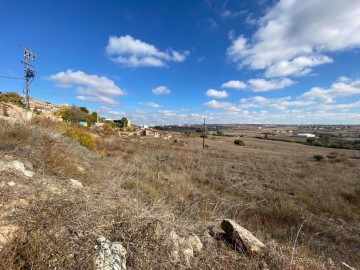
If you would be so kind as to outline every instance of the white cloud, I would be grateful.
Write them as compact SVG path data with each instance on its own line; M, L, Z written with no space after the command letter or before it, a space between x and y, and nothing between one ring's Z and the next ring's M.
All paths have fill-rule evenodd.
M210 97L219 98L225 98L229 96L227 92L225 91L220 91L213 89L209 89L208 91L207 89L206 95Z
M360 94L360 80L350 81L350 79L346 78L348 80L344 81L345 77L341 77L339 82L337 82L331 85L330 88L326 89L318 87L314 87L300 96L301 99L310 100L320 100L328 103L333 102L336 97L345 97L353 95Z
M148 103L139 102L140 105L152 108L159 108L160 106L160 105L153 102L146 102Z
M314 102L310 101L300 100L292 100L291 97L287 97L270 99L260 96L256 96L254 97L241 99L239 107L242 108L249 108L253 107L266 108L271 108L271 109L283 111L293 107L304 107L312 105Z
M321 55L315 55L313 56L303 56L297 57L290 61L286 60L280 61L271 66L266 70L265 75L267 77L273 77L293 75L302 76L307 74L311 72L311 67L327 63L331 63L334 61L329 57Z
M249 88L253 91L256 92L263 92L275 90L280 89L282 89L295 83L295 82L291 80L286 78L281 78L283 79L264 80L266 79L252 79L248 81Z
M169 89L165 86L160 86L158 87L157 87L153 89L152 88L152 92L156 95L169 94L171 93L170 89Z
M221 16L224 19L231 18L235 18L246 13L246 11L232 11L227 9L222 11Z
M226 102L219 102L215 100L211 100L211 101L204 103L204 105L210 108L228 108L232 106L234 106L230 103Z
M221 87L224 88L240 89L244 89L247 88L247 84L241 81L235 80L231 80L225 83L223 83Z
M256 22L259 28L251 39L240 36L232 41L232 45L228 48L227 53L230 60L238 64L239 69L244 66L254 70L263 69L267 77L274 77L292 75L300 76L311 72L311 68L324 63L330 63L334 60L324 54L327 52L333 52L360 47L360 1L356 0L331 1L327 0L304 0L300 1L288 0L280 0L261 18Z
M79 100L82 101L94 103L106 104L110 104L114 105L118 103L113 99L108 97L102 96L94 97L96 96L84 96L80 95L75 97Z
M348 111L353 108L360 108L360 101L356 101L358 102L355 102L347 104L334 104L330 105L328 104L324 104L317 106L317 109L320 110L324 111L331 110L337 110L339 109L343 111Z
M106 53L110 56L112 60L125 66L132 67L160 67L167 66L167 62L183 62L190 53L189 51L183 51L181 52L170 49L165 51L161 51L153 45L149 44L138 39L135 39L129 35L117 37L115 36L110 36L108 44L106 48Z
M77 99L84 101L92 102L97 103L102 103L115 104L117 103L114 99L115 96L123 95L127 93L121 89L111 80L106 77L102 76L94 75L90 75L80 71L67 70L66 72L60 72L49 77L49 80L54 81L58 87L76 87L76 92L82 95L77 96Z

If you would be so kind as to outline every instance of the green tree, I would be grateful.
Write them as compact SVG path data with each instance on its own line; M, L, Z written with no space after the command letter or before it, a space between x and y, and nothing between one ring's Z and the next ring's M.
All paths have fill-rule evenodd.
M79 109L88 114L89 114L89 110L85 107L79 107Z
M80 121L88 121L90 117L89 114L80 108L74 105L70 107L66 106L59 107L61 108L56 112L57 117L58 116L59 116L65 121L73 122L74 123Z
M92 124L93 123L97 122L97 116L98 116L97 112L93 112L91 115L90 113L89 120Z
M121 122L122 127L127 127L128 125L128 119L126 117L122 117Z

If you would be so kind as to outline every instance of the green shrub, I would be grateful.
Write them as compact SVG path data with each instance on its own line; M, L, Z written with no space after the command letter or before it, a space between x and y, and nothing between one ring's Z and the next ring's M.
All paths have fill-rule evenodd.
M235 141L234 139L234 144L241 146L245 146L245 144L242 140L236 139Z
M320 161L324 160L324 156L320 155L321 154L317 154L313 156L315 160Z
M10 92L6 93L1 93L0 96L0 102L11 103L19 106L23 106L23 101L22 103L21 97L20 95L14 92Z

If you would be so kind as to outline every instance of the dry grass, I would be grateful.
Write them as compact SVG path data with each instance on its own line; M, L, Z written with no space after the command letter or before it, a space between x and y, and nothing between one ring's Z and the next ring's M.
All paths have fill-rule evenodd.
M0 155L30 163L37 173L32 181L11 173L0 173L0 179L3 184L13 179L19 188L16 193L9 187L0 194L0 198L4 206L21 198L27 202L11 215L10 207L0 208L0 220L10 222L19 228L16 234L0 252L0 269L92 269L95 240L101 234L114 241L121 241L128 251L128 266L132 269L186 269L185 261L174 261L170 253L169 234L172 229L180 235L198 234L204 244L204 248L191 262L191 269L334 269L340 269L343 261L356 268L360 267L360 240L359 185L358 178L360 171L359 160L351 160L340 154L341 161L316 162L310 152L307 158L287 155L265 155L260 152L233 146L236 150L223 150L214 148L210 139L208 149L203 151L197 138L176 138L176 142L172 141L121 139L113 134L98 136L98 149L105 149L106 154L102 155L78 145L75 141L61 135L67 128L48 122L39 121L34 125L16 125L0 122ZM218 230L221 218L234 218L267 244L268 248L261 258L250 258L233 250L221 241L215 241L209 236L208 227ZM70 188L67 181L70 177L84 182L85 188L79 191ZM296 239L295 254L292 248ZM290 268L291 257L294 263Z

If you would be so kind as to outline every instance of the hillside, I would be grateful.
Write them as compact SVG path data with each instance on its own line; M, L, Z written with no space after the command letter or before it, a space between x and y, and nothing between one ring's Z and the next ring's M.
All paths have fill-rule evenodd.
M0 269L126 269L185 269L347 269L360 267L360 182L360 160L358 151L342 150L334 154L332 149L244 138L245 146L241 147L234 144L232 138L210 136L207 140L207 148L203 151L201 138L174 133L172 140L141 138L136 136L123 139L116 133L106 133L97 128L83 129L66 124L34 119L32 123L11 123L0 119ZM220 226L225 218L231 219L247 229L266 246L258 253L249 252L243 244L228 239ZM105 245L112 251L117 250L114 258L127 257L121 268L97 266L100 251ZM324 160L318 161L314 158L315 153L324 156ZM84 139L95 144L84 143Z

